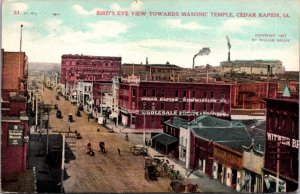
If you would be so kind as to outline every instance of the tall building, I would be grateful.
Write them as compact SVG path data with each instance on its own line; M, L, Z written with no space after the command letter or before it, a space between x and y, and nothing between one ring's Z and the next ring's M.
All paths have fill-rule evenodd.
M256 74L267 75L268 73L268 66L270 66L271 75L272 74L276 75L278 74L282 74L286 71L281 61L277 60L238 60L232 61L228 60L230 61L224 61L219 64L222 68L222 72L224 73L228 73L232 72L237 73L242 73L254 75Z
M119 93L119 106L122 122L123 125L134 129L141 129L162 131L163 123L171 117L178 116L190 120L201 115L208 115L230 119L231 93L231 84L203 83L179 82L167 82L145 81L141 81L138 76L129 76L126 78L121 78Z
M295 192L299 186L299 179L298 175L299 165L299 99L266 99L267 116L266 119L266 135L264 165L264 192Z
M1 158L1 175L2 181L9 180L14 180L19 173L26 171L27 159L28 133L28 117L26 113L27 100L26 98L27 72L28 66L27 61L27 57L24 52L5 52L2 48L2 54L3 58L2 65L2 80L1 113Z

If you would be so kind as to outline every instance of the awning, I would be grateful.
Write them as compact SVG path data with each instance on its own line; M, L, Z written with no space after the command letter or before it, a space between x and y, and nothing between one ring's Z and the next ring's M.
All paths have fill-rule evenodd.
M161 134L156 135L152 137L152 141L156 141L164 145L169 145L176 142L177 140L178 142L178 139L172 136L165 133L161 133Z

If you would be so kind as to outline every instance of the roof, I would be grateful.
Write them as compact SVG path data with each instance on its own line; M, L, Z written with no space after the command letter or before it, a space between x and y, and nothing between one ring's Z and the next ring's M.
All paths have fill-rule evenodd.
M178 139L172 136L165 133L161 133L159 134L158 134L152 137L152 141L156 141L164 145L169 145L176 142L177 140L178 142Z
M287 86L288 85L286 85L283 92L282 96L285 97L291 97L289 89Z
M166 121L165 120L165 124L170 125L174 127L179 129L180 127L187 128L189 122L187 120L180 117L175 116L175 117L172 118Z
M190 126L192 131L195 136L206 139L206 140L216 142L222 145L224 145L240 152L244 151L243 150L243 146L248 146L251 144L251 140L246 130L245 125L240 122L236 121L230 121L217 118L209 116L203 115L194 120L196 122L192 122Z
M190 126L196 126L209 128L222 127L246 127L243 124L237 121L230 121L206 115L203 115L190 122Z

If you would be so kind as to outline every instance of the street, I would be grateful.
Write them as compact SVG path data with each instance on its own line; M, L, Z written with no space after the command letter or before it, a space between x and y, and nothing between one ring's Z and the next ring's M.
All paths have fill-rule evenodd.
M81 117L76 117L75 114L78 106L73 105L62 97L58 100L55 99L56 92L45 88L43 96L43 101L47 104L57 104L62 113L63 118L61 119L56 118L56 110L53 109L50 113L50 117L49 124L51 128L50 133L54 131L66 131L70 130L73 131L77 130L81 135L83 139L76 139L66 138L66 142L72 142L70 146L75 156L75 160L71 160L69 163L65 163L66 172L69 177L63 182L65 193L81 192L169 192L170 179L159 178L158 181L147 181L144 176L144 167L143 169L144 159L142 156L133 156L130 152L130 148L136 143L133 142L132 133L129 137L129 141L126 141L123 133L112 133L92 119L88 121L87 114L81 111ZM89 156L86 152L86 146L90 141L92 148L95 152L95 156ZM105 142L105 147L108 153L103 153L99 152L99 141ZM68 114L71 113L75 122L70 123L68 120ZM118 147L121 152L121 157L118 152ZM100 132L96 131L98 127L100 127Z

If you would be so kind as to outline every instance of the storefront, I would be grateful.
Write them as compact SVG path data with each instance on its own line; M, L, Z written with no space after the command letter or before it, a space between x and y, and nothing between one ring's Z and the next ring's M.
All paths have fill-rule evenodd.
M243 166L243 157L242 153L239 152L219 143L214 143L214 151L213 158L214 156L213 169L213 174L214 179L217 179L222 183L238 191L240 190L240 188Z

